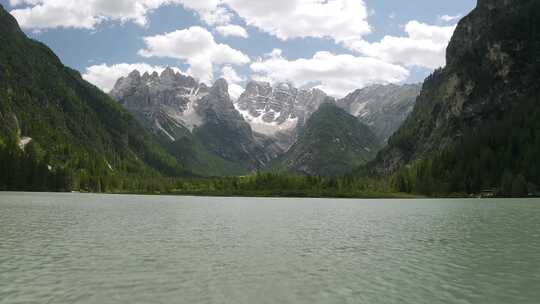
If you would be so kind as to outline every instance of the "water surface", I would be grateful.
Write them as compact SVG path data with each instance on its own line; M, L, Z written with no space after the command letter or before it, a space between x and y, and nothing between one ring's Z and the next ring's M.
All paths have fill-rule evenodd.
M540 303L540 200L369 200L206 198L144 196L114 196L83 194L46 194L0 193L0 303L287 303L487 303Z

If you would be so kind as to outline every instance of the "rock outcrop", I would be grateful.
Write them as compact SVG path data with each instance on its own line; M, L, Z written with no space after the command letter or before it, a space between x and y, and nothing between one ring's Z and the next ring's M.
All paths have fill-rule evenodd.
M328 96L322 91L317 89L305 90L298 89L287 83L281 83L273 86L269 83L252 81L247 84L245 92L240 97L234 105L255 132L274 138L283 150L288 150L296 140L299 133L311 115L315 112Z
M421 84L391 85L376 85L355 91L344 98L337 101L337 105L356 117L363 123L369 126L377 136L381 143L386 143L389 138L403 123L412 111L421 89Z

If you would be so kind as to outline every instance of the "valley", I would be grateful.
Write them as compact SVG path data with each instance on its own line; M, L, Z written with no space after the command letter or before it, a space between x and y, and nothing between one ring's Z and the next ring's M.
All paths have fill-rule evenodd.
M232 99L229 89L238 85L221 78L211 82L202 82L171 67L152 73L134 70L119 78L108 94L82 79L78 72L64 66L48 47L27 37L10 14L1 8L0 83L0 143L3 175L0 184L1 189L110 192L233 193L240 196L243 192L282 195L275 187L288 180L301 185L295 192L308 196L321 194L318 188L326 189L325 193L362 195L363 191L435 196L466 196L484 193L506 196L538 195L540 180L540 168L534 157L540 153L537 97L539 73L539 3L531 0L512 6L503 0L480 0L476 8L459 22L447 50L445 67L437 69L421 84L365 84L343 97L329 95L318 87L295 87L292 82L271 82L247 80L244 91Z

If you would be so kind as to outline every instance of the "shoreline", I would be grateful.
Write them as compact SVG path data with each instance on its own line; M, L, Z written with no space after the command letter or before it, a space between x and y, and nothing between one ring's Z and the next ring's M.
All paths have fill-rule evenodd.
M208 193L150 193L124 192L107 192L103 193L93 192L78 192L76 191L68 192L32 191L0 191L0 195L5 194L62 194L66 195L71 194L102 195L115 196L147 196L186 197L229 198L252 198L285 199L325 199L360 200L372 199L379 200L389 200L393 199L406 200L425 200L466 199L470 200L489 199L538 199L538 196L518 197L498 197L462 196L434 196L432 197L417 195L399 193L389 194L374 193L361 196L349 195L280 195L264 194L248 193L244 194L232 193L228 194Z

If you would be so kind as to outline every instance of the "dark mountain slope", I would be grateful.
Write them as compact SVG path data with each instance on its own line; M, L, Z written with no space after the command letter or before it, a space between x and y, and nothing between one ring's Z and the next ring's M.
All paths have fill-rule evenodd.
M275 167L278 171L291 172L309 175L324 176L336 176L346 174L353 168L364 164L373 159L379 148L379 144L376 135L365 125L361 123L358 119L332 103L323 103L307 122L297 141L287 153L278 160Z
M210 90L209 94L203 97L199 102L197 109L203 118L203 124L195 128L193 133L203 144L208 150L228 161L233 163L240 164L251 171L264 168L275 156L271 149L264 149L263 144L258 141L250 126L235 108L228 94L228 85L225 80L219 79Z
M392 84L388 85L376 85L357 90L349 94L345 97L337 101L337 105L359 119L363 123L369 126L375 133L381 142L386 143L391 135L400 127L412 111L421 89L421 84L413 84L397 85Z
M78 72L64 66L51 50L41 43L28 39L20 29L13 17L0 6L0 141L7 150L7 142L19 142L23 146L31 146L36 152L36 156L44 161L53 171L62 169L73 173L74 180L68 182L77 189L77 183L87 177L117 174L155 174L159 171L169 175L176 175L184 173L177 161L158 146L153 139L135 120L129 113L97 88L83 80Z
M508 184L515 183L516 192L520 186L522 192L533 191L536 185L540 184L540 167L534 156L540 153L539 107L540 77L540 0L509 1L505 0L479 0L477 8L460 22L447 50L447 67L437 71L426 80L413 112L389 142L389 146L379 154L370 171L378 175L390 175L399 171L396 182L401 190L428 192L464 192L475 193L485 189L496 188L503 192L509 192Z

